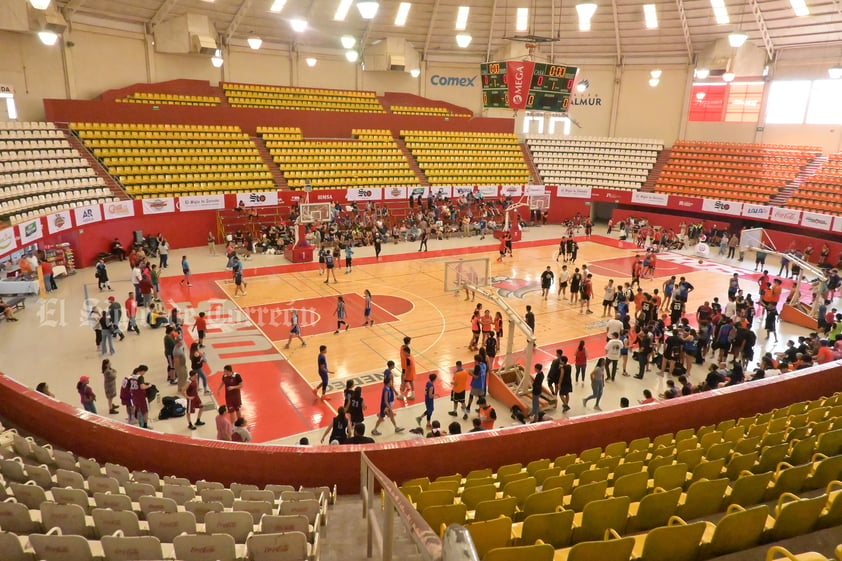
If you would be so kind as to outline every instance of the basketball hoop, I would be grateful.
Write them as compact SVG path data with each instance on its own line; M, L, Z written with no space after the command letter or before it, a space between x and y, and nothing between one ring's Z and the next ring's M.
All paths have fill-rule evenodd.
M529 58L534 60L534 52L537 47L537 44L533 43L526 43L525 46L529 54Z

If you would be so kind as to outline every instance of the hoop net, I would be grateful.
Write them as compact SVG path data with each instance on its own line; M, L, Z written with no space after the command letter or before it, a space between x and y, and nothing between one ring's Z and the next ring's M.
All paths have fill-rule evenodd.
M331 203L302 203L300 206L300 215L299 219L301 223L316 223L329 222L331 218Z

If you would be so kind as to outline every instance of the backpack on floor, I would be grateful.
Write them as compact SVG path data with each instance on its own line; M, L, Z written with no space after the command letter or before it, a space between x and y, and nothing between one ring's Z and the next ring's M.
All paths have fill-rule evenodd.
M157 419L162 420L175 417L183 417L186 413L186 408L178 402L176 397L171 396L162 397L162 408Z
M686 374L687 373L686 368L682 365L678 364L677 363L673 369L672 374L672 375L678 377L676 376L681 376Z

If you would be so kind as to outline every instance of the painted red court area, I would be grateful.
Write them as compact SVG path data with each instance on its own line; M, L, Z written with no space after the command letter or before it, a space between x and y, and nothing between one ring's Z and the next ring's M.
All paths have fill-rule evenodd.
M285 340L289 336L291 311L294 309L298 311L302 333L309 336L333 332L336 328L336 318L335 314L337 298L315 298L245 307L243 309L253 323L261 329L271 341ZM377 324L396 322L398 317L412 309L412 302L403 298L376 294L372 299L372 317ZM345 300L348 324L356 327L364 321L364 299L360 294L351 293L342 295Z
M632 256L628 256L602 260L593 262L588 262L588 267L591 273L608 277L631 278L631 271L632 265L636 257ZM674 275L678 276L686 274L697 270L690 266L682 264L670 262L663 259L657 259L655 274L655 278L668 277Z

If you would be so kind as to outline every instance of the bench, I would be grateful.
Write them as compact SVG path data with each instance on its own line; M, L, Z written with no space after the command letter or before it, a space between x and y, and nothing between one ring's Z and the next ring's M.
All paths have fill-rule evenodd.
M25 309L25 296L13 296L4 300L7 306L15 310L21 309Z

